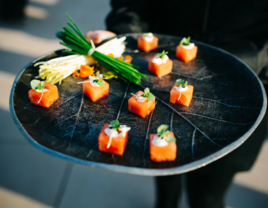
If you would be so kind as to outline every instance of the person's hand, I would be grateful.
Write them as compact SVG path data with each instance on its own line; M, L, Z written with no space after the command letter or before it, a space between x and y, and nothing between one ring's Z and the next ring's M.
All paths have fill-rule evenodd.
M99 44L101 42L105 39L110 38L116 36L116 34L112 32L104 30L97 30L95 31L91 31L87 32L85 36L88 41L90 41L92 39L95 44Z

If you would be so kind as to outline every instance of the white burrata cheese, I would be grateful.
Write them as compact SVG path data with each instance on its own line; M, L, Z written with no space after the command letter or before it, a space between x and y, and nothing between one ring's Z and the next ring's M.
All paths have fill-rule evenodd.
M183 92L188 90L188 87L187 86L183 88L181 85L179 87L175 86L175 89L178 91Z
M123 136L123 138L126 134L131 128L126 126L127 125L120 125L118 130L109 128L106 128L104 131L106 134L107 135L112 138L114 137ZM118 131L119 129L120 133Z
M167 55L166 55L162 58L159 56L155 56L152 60L152 62L158 64L159 65L167 62L168 58L169 59Z
M88 78L89 78L89 83L93 86L99 87L99 85L95 82L93 81L100 78L96 78L90 75Z
M155 135L152 141L152 142L155 146L164 147L162 146L167 146L168 145L168 141L167 143L166 139L161 139L156 135Z
M44 88L43 91L41 90L34 90L37 92L41 92L41 93L44 92L48 91L49 90Z
M190 50L190 49L194 48L195 44L193 43L188 44L190 45L184 45L182 44L181 46L186 49Z
M146 37L144 34L142 37L145 41L150 42L154 41L153 40L153 36L154 38L153 33L146 33Z
M142 94L140 93L135 96L137 101L140 102L145 102L147 98L142 96Z

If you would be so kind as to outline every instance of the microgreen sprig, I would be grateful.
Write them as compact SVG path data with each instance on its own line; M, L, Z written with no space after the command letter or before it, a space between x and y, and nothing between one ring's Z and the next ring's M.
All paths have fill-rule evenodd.
M190 38L192 37L188 36L188 38L185 38L185 37L181 40L179 45L189 45L190 43Z
M144 94L140 95L140 96L145 97L149 100L147 101L153 101L154 99L154 95L151 93L149 88L145 88L144 90ZM138 96L136 94L130 93L134 96Z
M38 102L38 104L39 104L41 100L42 100L44 87L46 86L46 83L44 81L36 80L32 80L30 83L32 89L37 90L42 90L42 93L40 98Z
M160 58L164 59L164 56L168 54L168 52L166 52L165 50L160 53L155 54L155 56L159 56Z
M32 80L30 84L32 89L37 90L43 90L45 86L46 85L44 81L37 80L33 79L35 80Z
M104 81L100 79L100 75L99 70L96 75L97 78L92 81L96 83L100 86L103 86L104 85ZM88 80L86 81L76 83L79 84L91 82L90 80Z
M97 71L96 76L99 77L100 77L100 71Z
M96 79L92 82L96 82L99 86L103 86L104 85L104 81L102 80L100 80L100 72L98 71L96 75L98 78L99 79Z
M149 37L152 36L152 33L148 32L149 33L143 33L144 38L145 37Z
M96 78L93 82L97 83L99 86L103 86L104 84L103 80L97 79Z
M110 146L112 141L113 134L113 130L118 131L118 130L120 126L120 124L118 120L114 120L110 122L110 127L108 127L112 129L112 132L111 132L107 146L108 150Z
M187 86L188 82L181 79L177 79L176 82L177 85L182 87L185 88Z
M150 101L153 101L154 99L154 95L151 93L149 88L145 88L144 90L144 94L142 96L147 98L149 102Z
M160 139L164 139L165 138L166 139L168 143L176 141L176 138L171 136L170 133L171 132L166 129L168 129L168 125L165 125L164 124L160 125L157 129L158 136Z
M120 125L119 121L118 120L114 120L110 122L110 124L113 130L114 129L118 129Z

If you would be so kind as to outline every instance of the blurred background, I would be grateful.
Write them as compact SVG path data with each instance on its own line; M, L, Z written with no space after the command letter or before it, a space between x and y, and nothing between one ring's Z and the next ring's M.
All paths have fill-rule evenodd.
M54 50L62 48L55 36L56 31L60 30L67 22L65 12L69 13L84 33L90 30L98 30L105 29L104 20L110 9L109 0L81 0L77 1L71 0L6 0L1 0L0 25L0 152L0 208L46 208L50 207L63 208L82 208L87 207L102 208L106 207L129 208L150 208L154 207L155 194L153 177L146 177L122 174L98 170L83 166L74 164L46 154L31 146L22 136L13 122L9 112L9 94L16 75L24 66L37 57ZM237 175L227 194L226 201L228 208L268 208L268 139L266 138L256 163L251 171ZM186 195L184 194L181 202L182 208L188 208ZM24 14L20 9L25 3Z

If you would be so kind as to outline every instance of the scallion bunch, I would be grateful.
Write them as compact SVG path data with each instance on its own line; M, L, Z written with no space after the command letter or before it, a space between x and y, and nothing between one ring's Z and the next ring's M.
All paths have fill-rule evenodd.
M149 78L138 71L139 67L119 60L115 58L110 57L95 50L89 54L100 64L106 68L114 73L121 79L127 82L129 81L138 84L141 82L141 77ZM57 33L57 37L62 40L61 44L73 50L72 51L64 50L64 52L73 54L88 55L90 51L93 47L87 40L81 31L76 24L68 14L66 14L70 21L66 24L69 25L62 28L64 29Z

